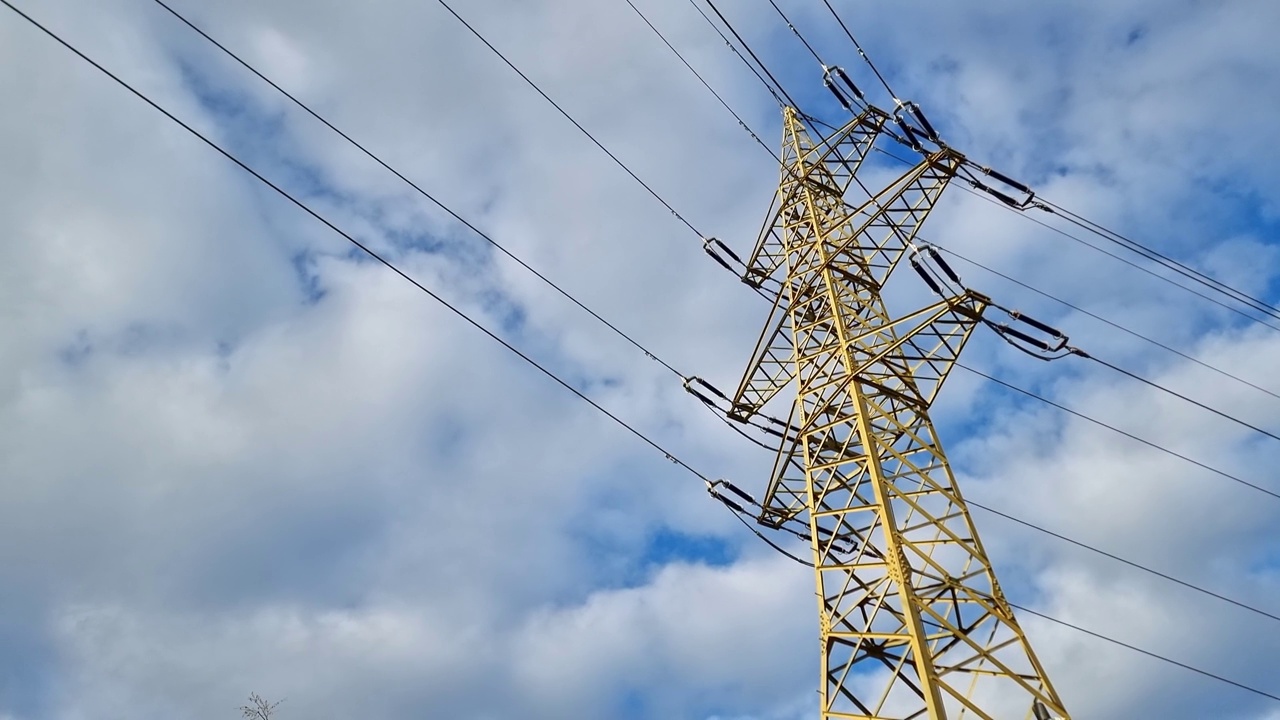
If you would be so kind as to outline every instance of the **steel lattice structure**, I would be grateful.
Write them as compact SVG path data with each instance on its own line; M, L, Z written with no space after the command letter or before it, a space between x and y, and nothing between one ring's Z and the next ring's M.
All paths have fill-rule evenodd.
M817 143L796 110L785 109L781 184L744 278L775 298L773 309L733 403L732 417L748 421L795 381L796 395L759 519L766 525L807 524L819 598L821 649L821 717L854 719L1068 718L1064 708L1005 600L927 412L990 300L967 289L921 310L895 317L887 311L881 291L890 274L915 251L914 237L965 158L942 144L908 171L872 193L862 176L887 174L867 161L876 143L891 132L893 117L872 107Z

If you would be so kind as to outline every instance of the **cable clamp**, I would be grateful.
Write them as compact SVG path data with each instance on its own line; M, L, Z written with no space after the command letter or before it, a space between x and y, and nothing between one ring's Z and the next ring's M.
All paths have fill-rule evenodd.
M1038 337L1026 331L1013 327L1006 323L998 323L983 319L984 323L1014 347L1034 357L1044 360L1054 360L1073 354L1079 354L1083 352L1068 345L1069 338L1062 332L1017 310L1012 310L990 302L989 306L1002 311L1014 321L1027 327L1046 337Z
M913 268L921 277L935 295L945 299L955 296L964 295L969 292L960 277L946 261L934 246L926 243L919 246L909 240L908 245L911 249L909 261Z
M1031 208L1041 208L1043 204L1039 202L1033 190L1027 185L989 167L969 162L971 166L986 176L1024 196L1021 201L974 178L969 179L971 187L990 195L1006 205L1018 210L1025 210Z

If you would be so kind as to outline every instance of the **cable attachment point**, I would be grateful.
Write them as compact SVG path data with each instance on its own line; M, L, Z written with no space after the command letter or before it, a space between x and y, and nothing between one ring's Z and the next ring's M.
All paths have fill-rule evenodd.
M1037 199L1033 190L1027 185L1017 181L1004 174L985 166L969 163L974 168L986 176L993 179L1023 196L1020 201L1007 193L992 187L972 176L968 178L969 184L975 189L986 193L1012 208L1019 210L1023 210L1034 207L1038 208L1042 205Z
M855 112L854 104L867 105L864 94L851 80L843 69L837 66L829 68L823 65L823 84L836 98L839 103L850 113Z
M934 246L927 244L918 245L914 243L909 243L911 250L909 258L911 265L933 292L944 299L958 295L962 295L968 292L960 277L946 261Z
M748 505L754 507L759 507L759 503L751 496L724 478L713 481L709 480L705 481L710 495L731 509L744 515L749 514L742 505L721 493L719 487L736 496Z
M895 98L895 103L897 107L897 111L896 115L900 118L902 111L909 112L919 124L919 129L926 138L941 147L943 144L937 132L928 120L921 109L918 104L912 101L900 101Z
M726 402L730 402L728 397L722 392L714 386L697 376L691 376L687 378L683 378L683 385L686 392L690 393L709 406L720 410L716 402L693 387L695 385L700 386L715 396Z
M925 153L922 143L916 133L909 124L907 124L900 113L895 113L894 118L895 122L903 132L908 145L913 150L920 153Z
M745 264L737 254L727 245L715 237L705 237L703 241L703 249L711 258L725 269L738 276L746 282L739 270L734 268L721 254L725 255L745 271Z
M716 238L712 237L704 238L703 245L704 250L714 261L725 269L736 274L736 270L713 249L712 245L719 242Z
M927 152L923 141L928 141L940 149L947 147L916 102L904 101L894 98L895 110L892 117L895 123L904 135L897 139L909 146L913 150L923 154Z
M1031 330L1025 331L1006 323L997 323L983 318L984 323L1014 347L1032 356L1042 360L1055 360L1068 355L1080 355L1084 352L1068 345L1069 338L1059 330L1015 310L1011 310L993 303L989 306L1001 310L1015 322L1023 325ZM1037 337L1029 331L1035 331L1046 337Z
M725 481L721 480L712 481L707 479L706 484L708 492L711 496L732 510L740 514L746 514L746 510L739 504L721 494L717 489L719 486L723 485Z

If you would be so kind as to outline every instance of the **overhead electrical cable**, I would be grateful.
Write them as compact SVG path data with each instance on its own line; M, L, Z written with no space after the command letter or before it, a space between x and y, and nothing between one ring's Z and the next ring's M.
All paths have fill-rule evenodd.
M782 96L790 106L798 110L799 106L767 67L759 58L749 45L711 0L704 0L707 4L744 49L750 56L773 84L773 86Z
M1188 396L1119 366L1090 355L1086 356L1095 362L1116 372L1159 391L1193 405L1252 431L1280 442L1280 435L1267 430Z
M1084 549L1213 598L1236 606L1275 621L1280 621L1280 616L1222 594L1162 572L1033 523L970 499L968 504L1056 539ZM1173 452L1165 447L1126 432L1088 416L969 367L960 365L962 369L1028 396L1122 436L1142 443L1178 459L1245 485L1250 488L1279 499L1280 495L1239 479L1215 468ZM712 401L699 394L695 393L714 412L723 418L723 414ZM742 435L776 454L778 447L769 446L739 430ZM757 508L760 503L752 502Z
M1102 316L992 268L936 243L928 243L941 251L1007 281L1107 325L1234 381L1280 400L1280 394L1265 388L1186 353Z
M746 513L734 511L731 513L745 527L774 550L795 562L808 567L813 567L812 563L804 560L785 549L759 531L758 527L746 518Z
M963 185L962 189L988 202L1079 244L1184 291L1223 308L1252 322L1279 332L1280 325L1272 324L1233 305L1226 303L1199 290L1182 284L1173 278L1155 271L1150 267L1138 263L1085 240L1080 237L1009 206L983 193ZM1280 318L1280 313L1264 313L1271 317Z
M688 220L667 201L582 125L557 102L444 0L436 0L443 7L474 36L573 125L661 204L679 221L687 227L701 239L707 238Z
M1273 700L1280 701L1280 696L1259 689L1224 677L1136 646L1116 639L1104 634L1053 617L1047 614L1010 602L1010 606L1017 610L1031 614L1053 623L1063 626L1147 656L1221 682Z
M964 188L969 191L1032 220L1086 246L1239 314L1253 321L1279 331L1279 327L1179 283L1144 266L1098 247L1049 224L1040 222L1026 214L1026 209L1036 209L1063 217L1066 221L1119 246L1153 263L1274 320L1280 320L1280 309L1258 298L1172 258L1167 255L1054 203L1038 197L1026 207L1015 207L971 188ZM828 0L823 0L828 10L840 25L859 54L899 107L904 106L838 13ZM799 39L822 66L826 66L808 41L774 1L770 0L771 5L795 36ZM986 170L969 161L971 166Z
M780 108L786 105L778 93L759 71L742 53L697 3L697 0L688 0L689 4L695 9L709 26L718 34L725 44L754 75L770 94Z
M555 100L451 6L444 0L436 0L473 35L576 128L661 204L678 220L692 231L699 239L705 252L724 268L737 273L713 246L717 247L745 269L741 260L730 248L717 238L703 234L645 181L571 115ZM752 289L759 295L764 294L757 286Z
M1051 202L1046 201L1033 206L1064 217L1069 222L1129 249L1162 266L1199 283L1255 311L1280 320L1280 310L1174 260ZM1180 289L1217 305L1260 325L1279 331L1280 327L1177 281L1129 259L1108 251L1060 228L1037 219L1024 212L970 187L962 186L965 191L1012 211L1043 227ZM853 44L896 102L898 98L830 3L824 0L830 12L838 20ZM776 4L770 0L777 13L821 65L822 61L810 43ZM875 150L908 165L915 164L877 146ZM760 59L752 53L758 63Z
M162 0L154 0L154 2L239 64L343 139L477 235L507 257L519 265L649 357L677 376L684 377L676 368L580 301L542 273L525 262L492 237L395 168L274 81L265 75Z
M568 390L660 452L669 460L711 485L711 480L581 392L539 363L413 278L363 243L337 226L291 194L271 181L227 150L198 131L27 14L7 0L0 2L36 28L195 137L231 161L250 175L341 236L357 248L391 270L452 312ZM1041 613L1027 610L1033 614L1157 658L1164 660L1223 682L1280 700L1276 697L1244 685L1120 642L1103 635L1074 626ZM805 562L787 553L751 528L758 535L776 549L799 562Z
M697 79L733 117L741 128L775 160L781 166L781 159L773 149L763 141L760 137L727 102L687 60L683 55L633 2L633 0L623 0L635 13Z
M467 322L472 325L654 449L662 453L665 458L701 480L710 487L712 482L708 477L570 384L407 274L398 267L341 229L226 150L205 136L7 1L0 0L7 7L101 72L231 161L261 182L322 223ZM160 3L163 7L281 93L302 107L349 142L356 146L484 238L497 246L496 242L375 156L262 74L166 5ZM507 255L548 284L554 287L580 307L677 375L683 377L679 372L564 291L506 249L501 248ZM779 552L799 561L756 528L748 526L752 533ZM736 518L745 523L740 513L734 512Z
M1120 640L1106 634L1091 630L1077 624L1062 620L1046 613L1006 600L1009 607L1092 637L1200 675L1272 700L1280 701L1280 696L1271 693L1252 686L1177 660ZM811 568L813 564L800 559L791 554L774 547L794 561Z
M1280 436L1251 423L1247 422L1213 407L1205 403L1195 400L1184 394L1180 393L1160 384L1142 377L1142 376L1122 368L1114 364L1098 358L1089 354L1077 351L1077 355L1093 360L1098 363L1113 370L1165 393L1171 395L1217 415L1232 422L1273 439L1280 441ZM770 1L778 15L786 22L796 36L802 40L818 60L821 64L821 60L817 54L790 21L782 10L771 0ZM732 28L728 22L719 12L715 7L711 0L707 0L708 5L721 17L721 19L732 32ZM1201 294L1191 289L1177 283L1173 283L1177 286L1196 294ZM1094 247L1100 251L1106 253L1106 251L1091 245L1089 247ZM853 39L851 32L850 34L851 39L856 43L856 39ZM1157 274L1154 275L1157 277L1164 277ZM751 56L755 57L754 52ZM1122 260L1124 258L1116 258ZM831 10L834 14L834 9ZM847 27L845 32L848 32ZM1169 278L1162 278L1167 280ZM724 105L728 108L727 104ZM1145 268L1139 268L1145 270ZM1213 299L1205 297L1207 299Z
M1063 217L1066 221L1119 246L1149 261L1273 319L1280 320L1280 309L1260 299L1172 258L1165 254L1052 202L1037 196L1026 206L1014 206L971 188L966 189L1019 214L1026 215L1025 210L1035 209ZM1257 322L1262 321L1233 307L1224 304L1127 259L1108 252L1048 224L1040 223L1072 239L1118 260L1241 314ZM824 4L841 26L859 54L876 75L897 106L904 105L890 87L829 1L824 0ZM776 12L822 66L826 67L809 42L773 0L769 0ZM967 161L970 166L987 171L972 161ZM882 150L885 154L904 162L909 162ZM1261 323L1276 330L1280 328L1267 323Z
M709 478L575 387L424 285L355 237L343 230L298 198L270 180L225 148L184 121L27 14L7 0L0 2L39 30L154 109L239 167L257 180L342 237L358 249L393 272L460 318L619 425L677 465L706 482L710 482Z
M1238 607L1276 622L1280 622L1280 615L1266 611L1146 566L1050 530L1041 526L968 499L967 504L992 514L1089 551L1134 568L1215 599Z
M1094 632L1073 624L1062 621L1042 613L1024 608L1015 605L1014 607L1059 624L1107 641L1160 660L1197 673L1226 683L1272 699L1280 700L1280 697L1271 694L1253 687L1237 682L1192 666L1173 660L1169 658L1134 646L1114 639L1102 634ZM1187 586L1221 600L1235 604L1273 619L1277 617L1253 607L1248 606L1215 593L1211 592L1176 579L1161 573L1156 572L1140 566L1108 553L1104 553L1090 546L1074 541L1067 540L1078 545L1102 554L1106 556L1135 566L1153 573L1168 580ZM863 51L860 45L831 5L825 0L824 1L828 8L840 23L842 27L849 36L850 40L854 43L857 48L859 53L875 73L885 87L886 91L895 99L895 104L897 100L896 96L883 77ZM807 47L809 47L810 51L820 63L822 62L809 44L790 22L774 3L774 7L787 23ZM1017 521L1032 527L1042 530L1044 529L1022 521ZM1265 434L1271 434L1258 428L1254 428ZM1137 378L1149 384L1155 385L1141 378ZM1048 533L1056 537L1061 537L1054 533ZM1116 431L1126 435L1128 434L1117 430ZM1260 488L1250 485L1250 486L1260 490ZM1269 494L1274 494L1267 491L1263 491ZM1238 419L1230 418L1238 422ZM997 514L1005 515L1002 512ZM990 379L995 379L984 375ZM1135 439L1140 439L1130 435ZM989 508L983 508L989 510ZM1065 410L1066 408L1061 408ZM1207 408L1211 410L1212 408ZM1005 517L1010 517L1006 515Z
M1146 656L1217 681L1272 700L1280 701L1280 696L1189 664L1117 639L1107 634L1088 629L1080 625L1063 620L1043 612L1006 600L1009 607L1092 637ZM812 563L802 560L791 554L783 553L794 561L807 567L813 567ZM936 623L925 623L936 629Z
M1278 399L1280 394L1260 386L1131 329L1045 292L1033 286L973 261L938 245L938 248L980 268L1124 332L1235 381ZM776 153L761 141L758 135L743 123L739 115L710 85L703 77L666 39L662 34L636 7L630 0L625 0L647 25L715 97L756 142L762 146L776 162L780 160ZM1147 268L1115 255L1070 235L1064 231L1030 216L1020 213L1023 217L1134 267L1155 277L1261 324L1280 330L1235 308L1178 283ZM961 184L962 189L997 205L1004 205L984 194ZM909 166L909 161L877 147L873 149ZM775 9L790 26L790 21L775 4Z
M1049 212L1065 217L1068 221L1077 226L1146 258L1196 282L1230 297L1243 304L1280 320L1280 309L1261 299L1257 298L1149 247L1047 200L1040 199Z
M1280 501L1280 492L1274 491L1202 462L1162 446L1157 443L1116 427L1030 391L971 367L957 362L955 366L997 384L1112 432L1126 437L1160 452L1176 458Z
M783 164L779 155L768 145L759 136L709 83L704 77L668 40L665 36L631 0L624 0L649 28L694 76L718 101L755 143L765 150L776 163L794 177L794 172ZM713 22L696 4L694 0L690 1L712 28L717 30L730 48L752 69L751 63L747 62ZM770 89L769 83L757 71L756 76ZM755 287L757 294L768 299L767 295ZM779 106L783 104L779 98ZM712 254L713 259L717 256Z
M1193 399L1186 395L1173 390L1156 382L1149 380L1137 374L1122 368L1112 363L1100 359L1092 355L1086 353L1078 352L1077 354L1092 360L1102 365L1151 387L1178 398L1217 415L1232 422L1273 439L1280 440L1280 435L1271 432L1260 427L1238 418L1204 403ZM801 40L804 41L804 39L780 8L774 3L774 8L782 19L786 22ZM1172 283L1177 286L1196 294L1201 294L1194 290L1181 285L1177 283ZM1218 371L1235 379L1239 379L1223 371ZM1091 245L1088 245L1102 252L1106 253L1106 251ZM1163 279L1170 280L1156 273L1155 276ZM715 9L715 6L708 0L708 5ZM1195 361L1200 364L1208 366L1207 364L1200 361ZM1256 388L1259 387L1251 383L1245 383ZM721 19L728 25L727 21L721 15ZM1183 353L1176 353L1188 358L1190 358ZM1265 390L1262 390L1274 396L1275 394ZM1129 331L1133 334L1142 337L1135 332ZM908 162L899 158L895 158L903 162ZM1039 222L1037 219L1031 218L1034 222ZM725 104L726 108L733 110L726 104ZM1140 266L1136 266L1145 270L1147 269ZM1215 302L1212 298L1205 298ZM816 51L814 53L815 57L817 57ZM692 71L692 66L688 68ZM736 112L733 116L737 117ZM896 157L891 154L889 155L892 157ZM1125 260L1122 258L1116 258L1118 259ZM809 44L805 41L807 46ZM993 199L992 202L996 202ZM1201 297L1205 297L1202 294ZM1246 317L1250 317L1247 314ZM813 52L811 47L810 50Z
M823 0L825 5L854 46L857 52L879 81L891 98L897 103L898 98L883 75L871 60L849 28L828 0Z
M794 35L804 46L822 67L827 68L826 64L819 55L814 48L800 32L778 5L776 0L768 0L772 7L785 23Z
M972 188L965 184L960 184L962 190L1015 215L1042 227L1076 243L1115 260L1165 283L1227 310L1261 326L1280 332L1280 325L1276 325L1255 316L1235 306L1180 283L1173 278L1155 271L1151 268L1112 252L1052 224L1048 223L992 197L988 194ZM912 161L876 146L874 151L893 159L907 166L915 165ZM1272 313L1265 313L1271 317L1280 317Z
M648 356L661 364L684 381L689 380L671 365L649 350L528 264L477 228L469 221L434 197L323 117L295 96L288 92L195 24L161 0L154 0L163 8L205 39L355 147L483 238L542 281L555 289L579 307ZM766 449L771 448L745 432L741 427L729 421L727 417L717 414L718 419L745 438ZM754 534L760 535L766 542L773 543L753 529Z

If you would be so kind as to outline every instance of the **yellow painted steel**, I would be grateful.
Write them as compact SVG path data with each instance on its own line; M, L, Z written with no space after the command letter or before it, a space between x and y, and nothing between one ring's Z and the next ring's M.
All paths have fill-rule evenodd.
M869 157L892 119L874 107L815 143L795 109L785 109L782 180L745 277L777 299L734 402L732 414L742 420L784 402L780 392L796 383L787 436L777 457L761 517L765 525L807 524L816 576L820 634L822 719L953 719L1068 718L1001 591L927 411L989 301L971 290L899 317L888 313L881 289L895 268L914 251L914 236L963 160L961 155L943 146L897 178ZM881 177L878 191L869 190L865 177Z

